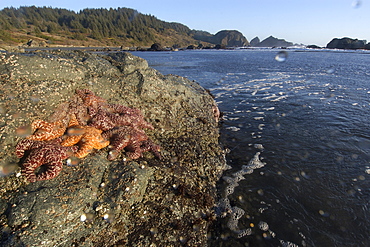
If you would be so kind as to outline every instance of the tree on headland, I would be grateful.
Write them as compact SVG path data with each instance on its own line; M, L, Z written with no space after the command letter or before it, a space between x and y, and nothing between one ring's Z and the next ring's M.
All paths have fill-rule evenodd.
M114 39L122 42L131 41L138 44L147 45L156 42L156 37L164 35L167 29L171 29L180 36L184 36L191 40L190 30L187 26L177 23L170 23L162 21L151 15L145 15L140 13L133 9L126 8L108 9L83 9L77 13L69 10L56 8L30 6L32 7L6 8L0 11L0 28L3 32L0 32L0 38L4 40L9 38L4 31L27 30L33 30L39 34L39 31L48 34L55 34L78 37L86 37L97 40L109 40Z
M149 46L155 43L159 43L165 47L176 45L184 47L196 44L197 46L202 43L208 47L214 47L210 44L222 44L227 47L247 46L249 44L245 37L239 32L235 30L223 30L214 35L204 31L191 30L187 26L180 23L162 21L152 15L142 14L133 9L127 8L93 9L87 8L77 12L60 8L42 7L23 7L16 8L11 7L0 10L0 42L13 44L26 43L28 40L33 39L38 42L47 41L48 44L54 43L60 45L64 44L85 45L108 45L131 46Z

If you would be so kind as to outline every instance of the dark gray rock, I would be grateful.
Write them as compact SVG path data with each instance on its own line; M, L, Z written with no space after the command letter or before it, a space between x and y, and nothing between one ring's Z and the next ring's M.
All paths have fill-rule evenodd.
M234 30L222 30L215 34L213 38L214 42L212 43L223 45L227 47L241 47L248 46L249 44L248 40L243 36L243 34L238 31Z
M259 37L257 37L253 38L250 42L250 46L254 47L258 45L260 42L260 41Z
M152 51L162 51L164 50L161 44L157 43L153 43L155 44L152 44L150 48L147 50Z
M345 37L346 38L340 38L342 39L335 38L328 43L326 47L328 48L335 49L364 49L366 44L366 40L363 40L353 39Z
M0 208L1 246L149 246L153 243L157 246L205 246L207 242L207 230L214 218L213 209L216 193L216 183L225 167L224 154L218 142L218 126L215 116L215 102L206 90L196 83L184 78L172 75L165 76L148 66L146 61L127 53L114 53L102 55L68 51L27 53L0 53L1 92L0 97L0 168L15 169L12 175L0 177ZM28 183L17 167L19 160L14 153L16 143L24 137L22 129L36 119L47 119L59 104L68 100L77 88L88 88L111 103L117 103L140 109L148 122L152 123L154 130L145 131L154 142L161 145L162 161L149 152L142 158L131 162L122 160L124 153L115 161L106 160L107 150L103 149L92 153L75 166L65 166L59 175L51 180Z
M269 37L265 39L255 46L260 47L286 47L291 46L294 44L291 42L289 42L283 39L279 39L272 36L269 36Z
M211 43L217 45L221 45L227 47L241 47L248 46L249 44L248 40L244 37L242 33L236 30L223 30L213 35L207 32L201 31L195 31L194 35L193 37L198 40Z
M314 49L321 49L322 47L315 45L308 45L307 48Z

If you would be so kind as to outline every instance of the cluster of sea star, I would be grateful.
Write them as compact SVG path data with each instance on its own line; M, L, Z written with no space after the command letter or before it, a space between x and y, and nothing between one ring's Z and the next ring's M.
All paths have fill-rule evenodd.
M70 101L59 106L49 122L41 120L34 121L31 125L33 134L20 141L16 147L16 154L19 158L23 158L22 172L30 182L51 179L57 176L61 170L63 165L63 160L71 157L84 158L95 149L101 149L109 146L109 153L107 157L110 160L114 160L119 154L121 150L125 149L127 157L131 159L136 159L141 157L142 153L148 151L153 152L156 157L161 158L159 145L154 144L152 140L148 138L143 129L153 129L152 125L144 120L140 110L116 104L111 104L102 98L97 96L91 91L87 89L76 90L76 94ZM39 172L35 172L40 166L44 167Z

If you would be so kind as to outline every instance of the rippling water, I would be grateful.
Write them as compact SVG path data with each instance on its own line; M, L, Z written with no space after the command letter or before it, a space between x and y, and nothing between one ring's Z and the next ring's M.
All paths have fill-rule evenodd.
M243 209L245 213L238 222L239 229L249 229L249 235L240 238L227 226L228 218L220 218L211 235L210 246L370 246L370 58L370 53L329 51L288 51L284 60L275 59L278 50L234 50L225 51L138 52L134 54L147 59L150 65L164 74L177 74L196 81L210 90L215 96L224 117L222 128L222 141L229 150L228 161L232 169L225 172L225 176L231 176L249 162L258 151L261 162L265 163L264 167L257 169L251 174L243 175L246 179L239 182L229 197L231 205ZM220 196L228 184L225 180L219 182Z

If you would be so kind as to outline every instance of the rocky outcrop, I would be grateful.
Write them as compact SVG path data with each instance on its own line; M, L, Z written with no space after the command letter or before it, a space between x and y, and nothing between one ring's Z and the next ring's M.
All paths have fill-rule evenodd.
M219 112L211 95L196 83L184 78L172 75L164 76L148 66L147 62L129 53L111 53L107 56L80 52L51 52L17 53L1 53L0 58L1 85L0 106L0 163L2 175L8 175L0 177L0 208L1 246L180 246L207 246L207 228L214 219L213 207L215 203L216 183L225 167L224 154L218 142L219 137L217 120ZM133 161L127 160L124 153L113 161L106 160L107 148L97 150L79 161L65 165L57 177L49 180L29 183L17 165L22 164L15 154L15 147L18 141L30 134L28 126L34 119L48 119L58 105L69 100L78 88L87 88L110 103L120 104L141 110L146 120L154 126L154 130L146 130L147 135L160 146L162 159L158 159L149 151L143 157Z
M245 38L241 32L234 30L223 30L221 31L220 31L214 35L209 34L208 32L198 31L193 36L195 39L210 43L227 47L241 47L248 46L249 44L248 40Z
M150 48L147 50L152 51L162 51L164 50L161 44L157 43L153 43L155 44L152 44Z
M286 47L291 46L294 44L291 42L289 42L283 39L279 39L272 36L269 36L269 37L265 39L256 45L256 47Z
M243 36L243 34L238 31L234 30L224 30L215 34L213 38L213 43L217 44L224 45L227 47L241 47L248 46L249 44L248 40Z
M326 47L332 49L364 49L366 44L366 40L361 40L345 37L340 39L339 38L335 38L330 41L327 45Z
M315 45L307 45L307 48L314 49L322 49L322 47Z
M257 37L253 38L250 42L250 46L254 47L258 45L260 42L260 41L259 37Z

